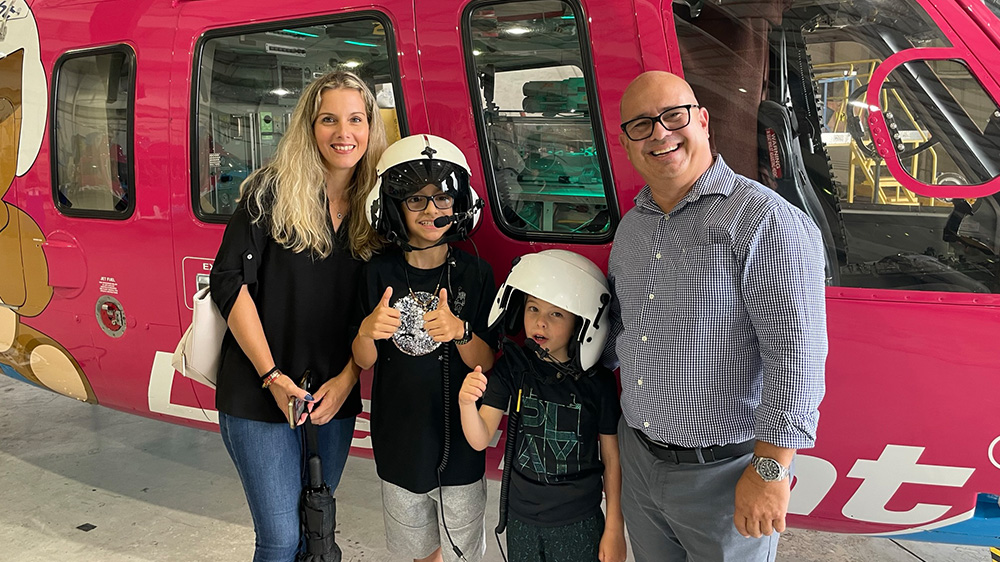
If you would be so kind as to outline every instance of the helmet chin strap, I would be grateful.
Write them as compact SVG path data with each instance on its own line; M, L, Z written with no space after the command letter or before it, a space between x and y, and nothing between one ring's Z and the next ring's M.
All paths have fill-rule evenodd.
M407 242L402 242L397 239L397 242L403 250L407 252L414 251L419 251L428 250L450 242L447 237L443 237L438 242L430 246L426 247L415 247L411 245Z
M550 354L546 349L542 347L530 337L525 338L525 347L535 353L539 358L552 364L554 368L565 376L573 378L575 380L579 380L584 373L575 365L572 359L565 362L561 362Z

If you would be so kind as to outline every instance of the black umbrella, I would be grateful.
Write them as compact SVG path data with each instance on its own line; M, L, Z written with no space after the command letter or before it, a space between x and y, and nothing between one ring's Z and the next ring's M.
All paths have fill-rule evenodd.
M303 489L300 506L300 517L302 532L306 542L306 552L298 556L298 562L341 562L342 552L339 546L335 543L336 505L329 488L323 480L321 459L318 454L317 430L307 415L304 426L309 483Z

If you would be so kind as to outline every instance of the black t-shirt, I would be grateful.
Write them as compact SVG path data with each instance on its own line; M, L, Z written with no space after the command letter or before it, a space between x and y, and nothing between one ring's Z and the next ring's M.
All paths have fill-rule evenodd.
M261 223L253 224L247 208L249 198L244 198L228 222L210 277L212 298L227 319L241 287L246 284L254 301L275 365L298 383L307 368L311 373L313 390L342 371L351 356L351 345L359 323L352 315L355 309L352 301L358 290L362 273L362 262L351 257L348 245L346 223L336 232L334 250L326 259L316 259L308 250L297 253L283 247L271 238L267 214ZM259 421L288 423L269 389L263 389L256 369L228 330L222 343L222 357L216 392L216 409L227 414ZM362 411L360 385L356 384L335 417L340 418L355 416Z
M436 310L439 288L447 288L451 311L462 320L469 321L474 332L495 348L487 329L487 319L496 288L491 268L486 262L453 247L450 254L453 264L424 271L409 265L400 250L373 258L367 266L366 280L359 300L366 316L376 307L388 285L394 288L390 304L402 312L402 325L393 338L377 341L378 359L374 368L370 432L377 471L380 478L415 493L424 493L438 487L437 472L445 444L444 379L444 353L448 354L447 366L449 456L447 465L441 476L441 485L461 485L473 483L484 476L485 455L469 446L462 431L457 396L465 377L475 366L464 365L457 347L453 342L436 344L422 328L423 308Z
M514 458L504 460L512 463L509 502L510 514L517 519L541 526L567 525L587 518L599 510L602 499L604 467L599 454L599 434L611 435L616 433L620 410L617 387L613 373L599 365L577 380L559 374L553 365L541 360L533 352L514 349L504 354L497 362L489 378L482 404L504 410L521 394L520 417L517 429ZM527 360L515 360L515 354L522 354Z

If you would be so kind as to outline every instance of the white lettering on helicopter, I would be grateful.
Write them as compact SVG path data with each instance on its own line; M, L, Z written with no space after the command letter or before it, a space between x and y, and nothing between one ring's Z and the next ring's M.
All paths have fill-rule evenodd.
M903 484L919 484L935 486L962 487L976 470L972 468L919 464L918 459L926 448L887 444L877 460L861 459L856 461L846 476L863 480L861 485L843 507L842 512L847 519L874 523L917 526L932 522L948 512L953 506L918 503L906 511L890 511L886 506ZM788 509L789 514L808 516L816 508L837 481L837 472L832 464L821 458L801 454L796 457L795 481Z

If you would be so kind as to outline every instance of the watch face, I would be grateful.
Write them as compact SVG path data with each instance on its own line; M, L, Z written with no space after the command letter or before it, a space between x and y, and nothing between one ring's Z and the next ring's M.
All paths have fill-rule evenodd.
M773 459L767 458L757 458L758 461L756 465L756 470L763 480L770 482L778 480L781 475L781 467L778 462Z

